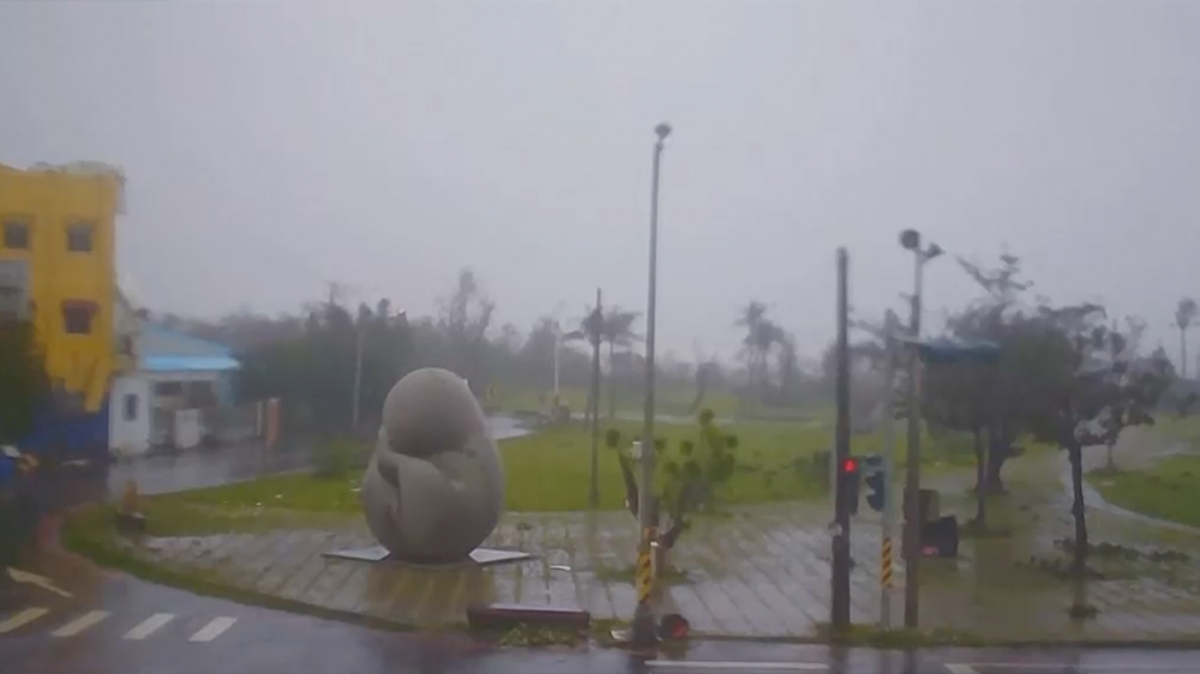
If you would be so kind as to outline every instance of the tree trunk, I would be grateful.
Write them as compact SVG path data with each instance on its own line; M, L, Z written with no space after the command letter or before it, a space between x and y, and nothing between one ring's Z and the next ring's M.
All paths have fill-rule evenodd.
M992 434L987 460L987 489L990 494L1001 495L1006 493L1002 480L1002 469L1004 464L1012 454L1012 444L1013 440L1008 433L1007 426L1002 422L996 433Z
M1088 536L1086 520L1083 485L1082 451L1081 446L1077 441L1072 441L1067 449L1069 458L1073 495L1072 513L1075 527L1075 539L1072 566L1072 571L1076 578L1081 580L1085 577L1088 547Z
M1181 369L1180 374L1181 379L1187 379L1187 361L1186 338L1186 328L1182 327L1180 329L1180 351L1181 355L1180 360L1180 365Z
M1106 469L1110 471L1115 470L1114 455L1113 457L1114 444L1109 442L1106 446L1107 454Z
M613 341L609 341L609 366L608 381L609 387L608 416L609 420L614 420L616 412L616 384L615 361L615 345Z
M976 458L976 505L975 526L980 529L986 528L986 498L988 487L988 452L984 441L981 427L975 427L973 434L974 449ZM991 427L987 434L992 435Z
M695 415L699 410L703 402L705 396L708 371L704 366L700 366L697 371L696 380L696 389L695 396L689 408L688 413L689 416Z
M600 344L598 341L593 344L593 358L591 379L588 396L588 416L590 423L589 428L599 422L600 399L601 393L601 382L602 376L600 364Z

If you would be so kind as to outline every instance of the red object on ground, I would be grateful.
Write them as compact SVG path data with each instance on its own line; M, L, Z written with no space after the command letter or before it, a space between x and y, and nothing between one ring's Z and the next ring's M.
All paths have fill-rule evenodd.
M660 623L660 638L671 640L683 640L688 638L690 630L690 625L686 619L681 615L677 614L667 614L662 617Z

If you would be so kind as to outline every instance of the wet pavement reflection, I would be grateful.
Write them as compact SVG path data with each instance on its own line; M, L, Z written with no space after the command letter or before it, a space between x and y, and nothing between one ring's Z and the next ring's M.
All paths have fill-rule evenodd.
M51 547L31 560L30 570L44 575L74 595L66 598L34 586L17 586L0 593L0 671L57 674L92 672L99 674L184 674L208 672L269 674L274 672L448 674L689 672L800 672L925 674L1006 674L1016 672L1099 674L1103 672L1156 672L1163 674L1200 671L1200 652L1045 649L942 649L909 653L741 640L702 640L689 643L684 651L660 654L653 660L597 645L537 649L501 648L456 630L400 633L246 605L160 586L99 568L79 558Z

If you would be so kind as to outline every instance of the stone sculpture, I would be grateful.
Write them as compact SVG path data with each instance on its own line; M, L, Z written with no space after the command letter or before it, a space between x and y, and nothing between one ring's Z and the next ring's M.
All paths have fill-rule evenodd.
M385 400L377 443L365 473L360 496L369 529L394 559L415 563L440 564L462 561L491 534L500 517L504 500L504 478L498 452L483 412L464 379L445 369L423 368L406 375L392 389Z

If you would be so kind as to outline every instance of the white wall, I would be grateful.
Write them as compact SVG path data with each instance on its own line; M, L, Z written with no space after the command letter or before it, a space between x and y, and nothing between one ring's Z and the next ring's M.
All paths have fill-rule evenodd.
M111 449L125 455L141 454L149 450L150 444L151 414L150 406L151 390L151 383L137 375L115 377L110 391L110 405L109 444Z
M189 449L199 446L202 438L202 423L200 410L196 409L187 409L174 412L175 426L175 446L180 449Z

